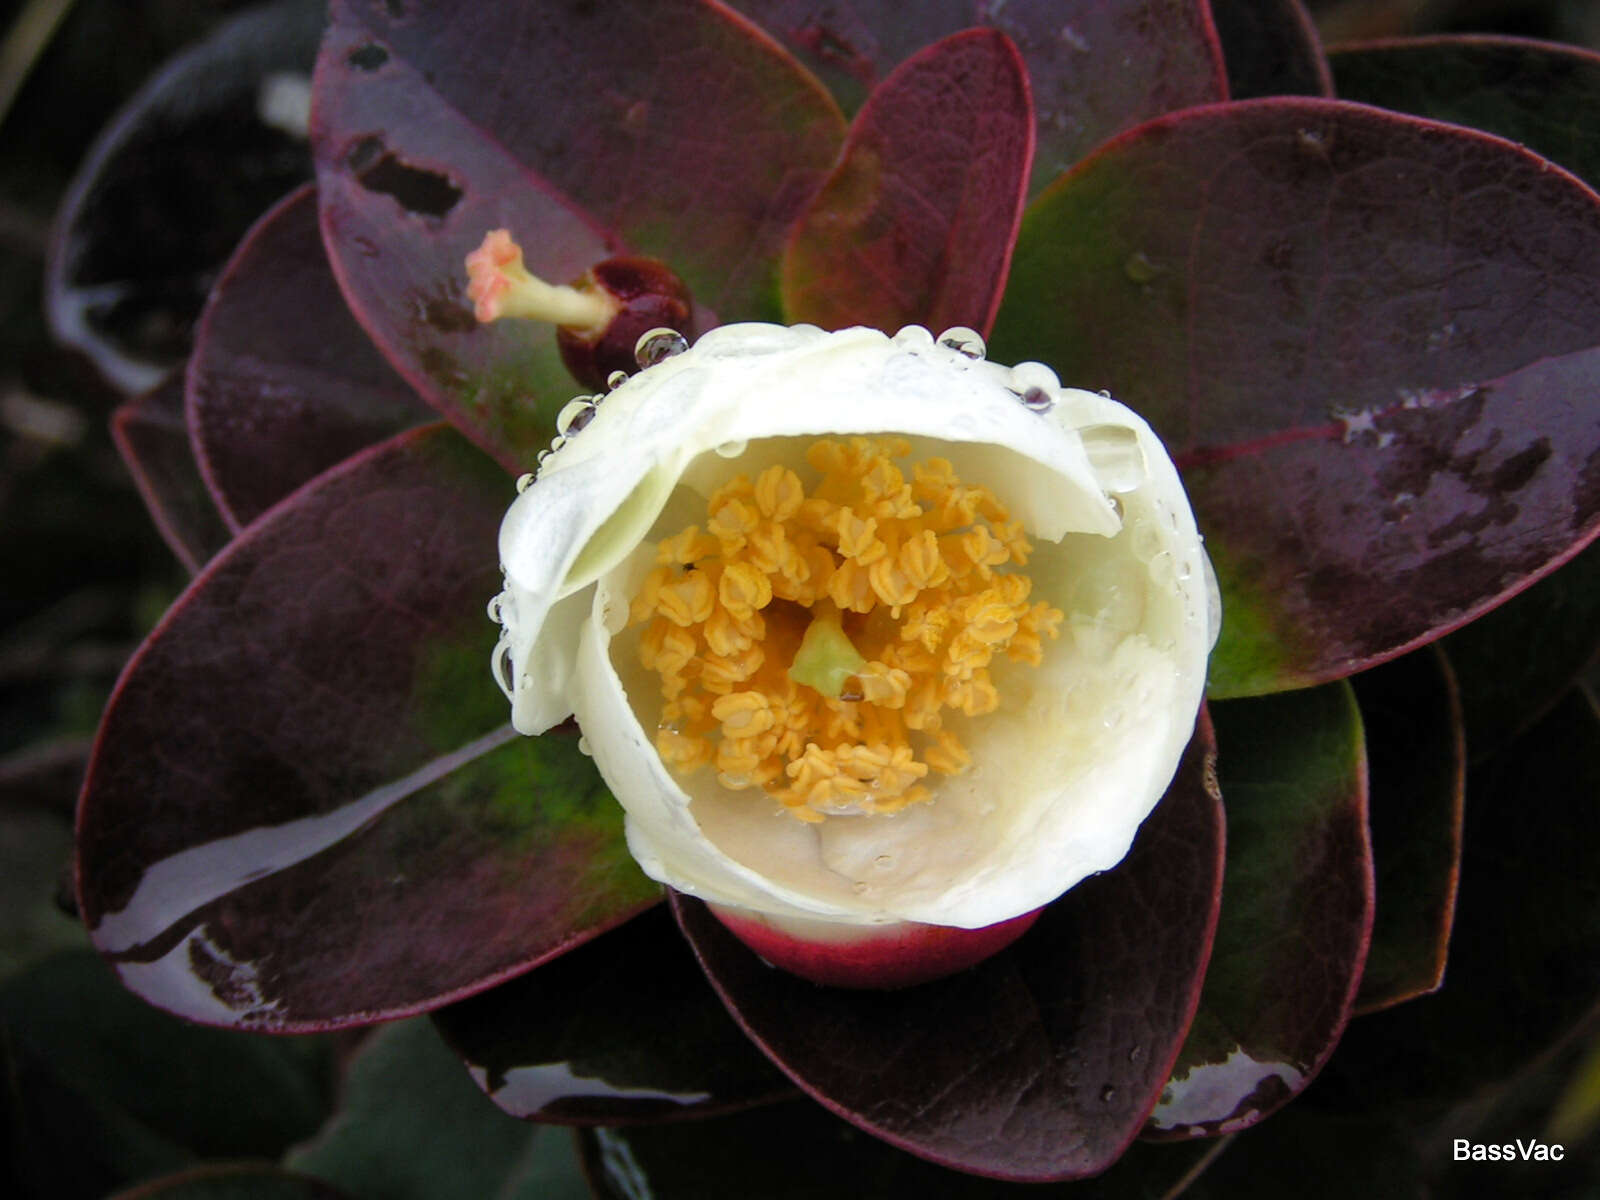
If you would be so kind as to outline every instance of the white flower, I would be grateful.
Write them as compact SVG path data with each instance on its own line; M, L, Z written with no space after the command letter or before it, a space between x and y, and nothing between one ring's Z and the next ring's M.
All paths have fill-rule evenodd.
M976 335L934 338L915 326L898 334L749 324L722 327L618 387L548 461L507 512L499 544L507 585L496 605L506 631L495 654L517 729L533 735L575 713L601 773L624 808L630 851L651 877L718 905L854 925L914 922L977 929L1032 911L1120 859L1170 781L1194 725L1219 616L1208 566L1178 474L1146 423L1109 397L1061 387L1039 363L1009 368L973 356ZM822 578L845 605L810 595Z

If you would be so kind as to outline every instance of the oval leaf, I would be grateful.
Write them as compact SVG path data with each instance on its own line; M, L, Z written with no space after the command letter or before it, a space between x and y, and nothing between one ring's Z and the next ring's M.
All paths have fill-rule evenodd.
M116 408L111 419L111 434L157 529L179 560L193 573L226 544L231 536L195 461L186 420L182 377L176 373L137 399Z
M299 1031L368 1021L436 1006L519 971L631 915L658 894L626 857L619 810L571 738L515 739L487 670L494 632L482 606L498 585L494 536L509 486L490 464L450 431L435 425L380 445L317 479L251 526L195 581L129 665L106 712L79 812L80 903L94 941L129 987L157 1003L198 1021Z
M236 531L307 480L359 450L433 416L379 354L348 312L329 268L318 229L315 187L308 185L293 193L258 222L225 269L202 317L187 374L188 424L201 470L225 518Z
M740 1024L802 1088L856 1126L922 1157L977 1174L1028 1181L1076 1178L1103 1170L1120 1155L1143 1123L1189 1021L1209 950L1220 882L1221 812L1211 779L1210 723L1203 720L1167 795L1146 821L1128 856L1117 868L1083 882L1047 909L1032 930L1008 950L965 973L901 992L862 992L820 988L765 966L696 901L673 894L674 909L707 973Z
M1195 1022L1147 1128L1151 1138L1183 1138L1227 1133L1253 1124L1300 1092L1328 1059L1348 1020L1368 947L1373 917L1373 867L1367 831L1366 769L1360 716L1349 685L1339 684L1270 698L1214 705L1219 779L1227 809L1227 881L1215 946Z
M1223 588L1224 629L1211 665L1214 696L1249 695L1340 677L1459 626L1572 554L1600 528L1600 408L1587 402L1600 386L1600 352L1586 353L1600 328L1600 197L1548 163L1498 139L1337 102L1286 98L1202 109L1149 124L1110 145L1029 208L993 346L999 359L1044 358L1075 386L1105 387L1150 418L1180 462Z
M797 224L782 263L782 295L787 318L836 330L860 323L892 332L915 322L936 331L959 325L987 333L999 303L1022 210L1033 150L1034 128L1025 67L1010 39L992 31L970 31L944 39L903 64L873 94L852 127L841 161Z
M1209 0L1227 66L1229 96L1235 100L1284 95L1333 96L1332 76L1314 23L1301 0Z
M792 1095L792 1087L750 1044L717 999L667 913L662 907L512 982L434 1013L434 1020L449 1043L463 1057L474 1080L504 1110L523 1119L574 1124L615 1124L705 1115Z
M281 0L241 14L171 61L135 95L95 142L62 205L46 274L46 306L56 337L88 354L108 380L130 393L144 392L182 362L188 350L190 331L217 271L235 244L264 209L311 175L303 133L267 99L302 91L322 27L322 5L315 0Z
M1386 664L1352 679L1365 730L1370 780L1370 821L1377 901L1371 946L1356 1003L1358 1012L1374 1011L1437 989L1443 980L1459 877L1465 758L1460 699L1444 653L1434 647Z
M735 0L734 6L749 15L817 72L852 111L900 63L941 38L975 26L997 30L1016 44L1025 61L1036 112L1037 152L1033 165L1031 191L1038 191L1105 139L1159 114L1224 99L1227 94L1221 51L1204 5L1193 0L1131 0L1110 5L1097 0L925 0L909 6L896 0Z
M1600 185L1600 135L1592 116L1600 107L1600 55L1591 50L1506 37L1455 35L1367 42L1334 47L1328 55L1340 97L1476 128L1517 142L1584 178L1592 186Z

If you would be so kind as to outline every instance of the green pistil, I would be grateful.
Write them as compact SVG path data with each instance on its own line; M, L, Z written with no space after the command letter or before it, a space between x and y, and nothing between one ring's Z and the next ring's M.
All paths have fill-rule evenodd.
M807 628L788 674L796 682L813 688L822 695L837 699L841 698L847 681L867 665L867 661L856 649L844 632L837 617L815 616Z

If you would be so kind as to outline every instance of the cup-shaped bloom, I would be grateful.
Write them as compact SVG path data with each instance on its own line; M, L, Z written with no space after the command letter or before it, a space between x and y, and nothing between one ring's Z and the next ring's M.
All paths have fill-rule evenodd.
M537 734L574 713L601 773L625 810L629 849L649 876L719 906L806 928L917 923L977 930L1027 914L1120 859L1170 781L1194 726L1219 610L1195 522L1173 465L1145 422L1107 396L1061 387L1048 367L989 363L972 332L840 330L746 324L722 327L616 387L548 457L506 515L499 542L507 586L493 606L504 626L495 666L520 731Z

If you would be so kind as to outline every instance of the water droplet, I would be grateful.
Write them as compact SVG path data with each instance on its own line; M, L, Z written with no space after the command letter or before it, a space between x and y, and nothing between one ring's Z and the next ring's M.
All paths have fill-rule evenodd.
M516 481L516 489L519 494L524 492L534 483L536 476L531 472L520 475Z
M887 869L893 866L894 860L893 856L889 854L879 854L874 860L874 865L880 869Z
M1142 285L1149 283L1165 272L1165 268L1153 260L1142 251L1135 251L1124 261L1124 271L1127 278L1134 283Z
M715 448L715 452L720 456L726 458L736 458L744 454L748 447L748 442L744 440L732 440L718 444Z
M1180 581L1188 581L1193 575L1193 565L1188 559L1178 562L1176 569L1176 578Z
M1107 730L1115 730L1121 725L1124 718L1123 710L1118 706L1112 706L1104 711L1102 718L1102 723Z
M550 442L550 450L553 452L558 452L566 445L567 439L559 434Z
M1055 401L1053 396L1043 388L1037 387L1029 387L1020 397L1022 405L1031 412L1043 414L1051 410L1054 406Z
M1128 1060L1130 1063L1138 1061L1142 1054L1142 1046L1136 1044L1129 1049L1128 1056Z
M556 420L556 429L562 437L571 437L582 431L593 419L598 409L589 397L578 397L568 402L559 413Z
M619 369L610 373L606 381L606 386L608 390L614 390L622 386L630 378L627 372Z
M939 344L970 359L979 360L984 359L986 352L986 345L981 335L970 327L958 326L943 331L938 338Z
M1100 1100L1104 1103L1109 1103L1114 1100L1116 1094L1116 1090L1114 1086L1110 1084L1105 1084L1100 1091Z
M515 667L512 651L510 645L501 645L494 659L494 671L497 683L509 696L514 690L513 680Z
M642 334L635 345L635 360L641 368L647 368L674 356L684 353L688 348L688 341L681 333L668 327L657 327Z
M932 347L934 339L932 335L926 328L919 325L910 325L901 329L892 339L893 344L902 348L914 350Z
M547 448L540 450L536 456L536 460L538 464L542 465L553 455L553 450Z
M505 593L500 593L489 599L486 610L489 620L499 624L502 620L501 608Z
M1100 389L1097 394L1106 399L1112 399L1112 394L1109 389Z
M1124 507L1119 497L1115 495L1108 495L1106 498L1110 507L1116 516L1120 519L1124 516Z
M592 750L587 738L584 736L580 735L577 744L578 751L586 756L592 757Z

